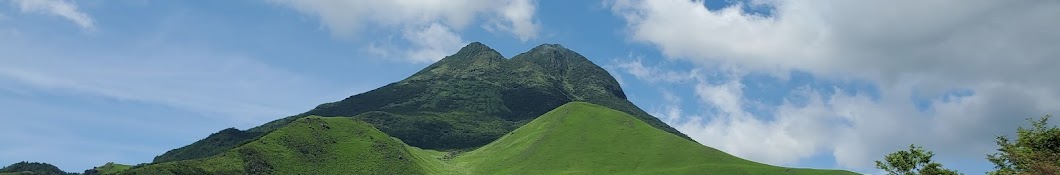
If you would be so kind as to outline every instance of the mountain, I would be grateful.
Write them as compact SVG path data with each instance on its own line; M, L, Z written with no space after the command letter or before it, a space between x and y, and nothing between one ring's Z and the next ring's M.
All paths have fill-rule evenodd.
M307 112L269 122L246 131L230 128L222 130L187 146L169 151L157 157L153 163L138 165L117 174L700 174L707 173L730 174L855 174L847 171L786 168L749 161L697 143L630 103L619 85L606 71L579 54L556 44L543 44L508 60L487 46L476 42L469 45L403 80L335 102L322 104Z
M371 124L383 132L415 147L437 150L449 150L466 149L483 146L554 108L572 101L581 101L597 104L628 113L651 126L689 140L691 139L640 109L627 100L624 92L614 78L606 71L583 56L558 44L544 44L509 59L504 58L500 53L478 42L473 42L452 55L446 57L403 80L335 102L322 104L304 113L276 120L248 130L225 129L189 145L169 151L155 158L155 163L201 158L216 155L262 136L301 118L309 116L351 116Z
M729 174L855 174L847 171L785 168L744 160L660 130L629 114L602 106L583 102L571 102L552 110L485 146L465 153L424 150L404 144L354 117L323 117L313 116L300 118L260 138L217 155L204 158L147 165L126 171L121 174L353 174L640 174L702 174L706 173Z

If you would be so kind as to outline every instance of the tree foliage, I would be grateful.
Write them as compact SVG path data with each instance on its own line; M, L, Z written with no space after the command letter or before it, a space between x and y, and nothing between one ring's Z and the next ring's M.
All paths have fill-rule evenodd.
M883 162L879 161L875 161L876 167L887 172L890 175L957 175L958 173L953 170L942 168L942 164L933 161L930 159L934 156L933 152L925 150L921 147L910 144L909 150L899 151L886 155Z
M53 165L47 163L33 162L28 162L24 161L20 162L0 168L0 174L14 174L37 175L56 175L77 174L65 172Z
M999 152L988 156L987 159L995 165L996 170L989 172L989 174L998 175L1037 174L1055 174L1060 173L1060 130L1055 126L1047 127L1048 120L1051 116L1047 115L1037 120L1028 119L1031 123L1031 128L1026 128L1020 127L1017 131L1017 137L1014 141L1005 136L998 136L996 142L1000 148L997 148Z

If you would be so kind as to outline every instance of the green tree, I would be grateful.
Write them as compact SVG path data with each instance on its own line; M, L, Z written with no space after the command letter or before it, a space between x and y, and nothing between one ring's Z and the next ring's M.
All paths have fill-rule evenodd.
M934 156L933 152L922 149L922 147L916 146L911 144L908 150L899 151L886 155L883 162L879 161L875 161L876 167L882 170L887 171L889 175L955 175L960 174L953 170L942 168L942 164L934 162L930 159Z
M1008 137L1002 136L998 136L996 142L999 147L998 152L988 156L987 159L995 165L996 170L987 173L994 175L1040 174L1055 174L1060 173L1060 130L1055 126L1047 127L1048 120L1051 116L1047 115L1037 120L1027 119L1032 123L1031 128L1018 128L1016 141L1011 141Z

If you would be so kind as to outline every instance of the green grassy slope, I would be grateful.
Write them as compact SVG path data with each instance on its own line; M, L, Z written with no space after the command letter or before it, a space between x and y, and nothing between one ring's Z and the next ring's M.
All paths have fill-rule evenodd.
M260 138L220 154L206 158L153 164L128 170L121 174L425 174L431 168L442 167L436 159L418 157L409 151L410 147L378 130L362 121L341 117L320 117L313 116L299 119Z
M309 117L299 119L260 138L215 156L197 159L153 164L124 171L120 174L494 174L756 174L855 174L847 171L785 168L748 161L696 143L653 127L626 113L590 103L572 102L558 107L487 145L466 153L444 152L413 147L389 136L362 120L387 120L397 114L381 113L368 113L353 117Z
M581 102L572 102L549 112L492 143L458 157L452 163L460 167L466 167L469 174L855 174L845 171L784 168L748 161L676 136L653 127L625 113L597 105Z
M115 174L129 169L133 167L130 165L117 164L112 162L109 162L102 166L96 167L93 169L97 172L96 173L104 175L111 174Z

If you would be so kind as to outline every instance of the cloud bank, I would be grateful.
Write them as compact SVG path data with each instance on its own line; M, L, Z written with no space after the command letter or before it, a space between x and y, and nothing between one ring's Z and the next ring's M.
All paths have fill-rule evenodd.
M790 164L820 153L831 153L840 167L870 169L871 161L912 142L934 148L943 159L983 159L982 155L993 151L992 138L997 135L1008 134L1026 118L1057 112L1055 107L1060 105L1060 85L1052 76L1060 73L1053 65L1060 65L1060 32L1060 22L1054 19L1060 15L1060 1L926 0L875 1L871 0L804 1L790 0L757 0L722 8L707 8L702 1L662 0L616 0L609 3L613 13L626 21L629 40L654 46L669 58L699 63L705 67L734 67L720 72L731 75L736 80L720 81L702 80L692 84L700 105L714 109L685 115L682 110L657 111L661 116L693 118L670 123L700 142L743 157L770 163ZM750 72L768 73L783 79L791 71L805 71L819 79L839 81L866 80L881 91L876 94L867 92L837 93L845 90L806 87L783 98L807 102L793 103L789 100L767 109L771 115L755 114L748 112L757 102L743 94L746 88L741 80ZM764 7L771 9L765 14L748 12L747 7Z

